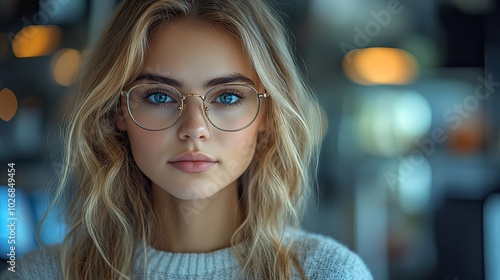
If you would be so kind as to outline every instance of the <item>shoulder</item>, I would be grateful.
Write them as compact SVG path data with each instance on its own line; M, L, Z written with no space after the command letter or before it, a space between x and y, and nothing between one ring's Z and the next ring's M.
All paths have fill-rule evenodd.
M15 272L5 269L0 276L0 279L62 279L62 274L60 266L60 245L50 245L52 246L47 246L36 249L25 254L17 260L15 262L14 270Z
M303 270L308 279L333 279L337 280L352 279L373 279L372 275L365 264L358 255L353 252L343 245L331 238L320 234L307 233L298 229L297 231L291 232L289 236L294 240L292 247L297 254Z

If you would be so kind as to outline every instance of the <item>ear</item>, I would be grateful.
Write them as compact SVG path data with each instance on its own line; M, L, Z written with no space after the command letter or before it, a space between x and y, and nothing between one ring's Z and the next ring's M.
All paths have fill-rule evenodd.
M124 108L123 97L122 96L119 103L118 103L115 115L115 119L117 128L122 131L127 131L126 120L125 122Z

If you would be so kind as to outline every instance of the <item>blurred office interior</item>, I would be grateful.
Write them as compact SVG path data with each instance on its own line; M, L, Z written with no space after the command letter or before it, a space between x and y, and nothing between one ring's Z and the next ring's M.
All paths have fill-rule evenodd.
M317 193L304 218L303 226L309 230L329 235L358 253L368 265L376 279L500 279L500 178L498 174L500 147L500 52L500 3L494 0L269 0L282 16L291 33L299 64L328 115L329 124L320 159ZM0 111L0 183L0 219L4 225L7 215L7 162L16 163L18 255L37 247L34 236L35 226L46 208L51 195L46 190L61 169L58 115L68 85L86 47L99 34L119 0L0 0ZM43 242L59 242L64 235L65 224L53 213L41 235ZM6 259L8 228L0 228L0 259ZM6 96L14 96L18 104L16 112L12 102L8 104ZM12 118L6 122L8 112L15 111Z

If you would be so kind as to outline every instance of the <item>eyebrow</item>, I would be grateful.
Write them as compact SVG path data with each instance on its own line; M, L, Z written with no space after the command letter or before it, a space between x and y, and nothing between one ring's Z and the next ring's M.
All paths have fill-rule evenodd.
M215 78L208 81L204 84L205 88L231 83L243 83L251 85L255 85L255 83L249 78L239 73L232 73L228 75ZM181 88L183 87L183 83L175 79L150 73L141 73L134 81L134 82L143 80L157 82L161 83L166 84L173 87Z

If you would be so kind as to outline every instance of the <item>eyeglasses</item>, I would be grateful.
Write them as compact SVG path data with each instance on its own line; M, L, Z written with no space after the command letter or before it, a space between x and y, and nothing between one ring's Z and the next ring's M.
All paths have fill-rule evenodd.
M217 86L212 88L204 95L191 93L183 95L176 89L170 86L162 84L141 84L133 87L127 91L121 91L120 94L126 97L127 103L127 108L130 116L136 125L146 130L156 131L166 129L172 126L178 121L182 114L185 104L186 97L199 97L202 101L202 109L206 117L213 126L222 131L233 132L243 130L252 124L257 117L260 109L260 99L269 97L268 93L258 93L257 90L250 86L242 84L228 84Z

